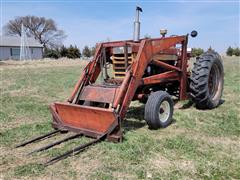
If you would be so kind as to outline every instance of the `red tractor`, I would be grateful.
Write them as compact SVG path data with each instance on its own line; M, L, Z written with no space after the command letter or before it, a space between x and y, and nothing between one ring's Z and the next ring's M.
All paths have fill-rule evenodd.
M221 57L215 51L210 51L197 58L192 71L188 71L188 61L191 57L191 53L187 51L187 47L189 35L174 36L166 37L167 30L160 30L162 37L140 39L140 30L139 13L143 10L139 7L136 8L136 19L134 23L134 36L133 40L120 41L101 43L97 44L96 52L92 61L90 61L83 71L71 95L67 101L62 103L58 102L53 103L50 107L53 118L52 125L55 131L19 145L23 146L30 143L53 135L62 132L74 131L76 135L49 145L33 152L42 151L68 140L82 135L94 138L91 142L82 145L64 154L49 161L47 165L66 157L74 152L78 152L92 144L107 139L108 141L121 142L123 135L121 125L125 117L131 101L138 100L142 102L146 102L144 118L151 129L155 129L167 127L172 121L174 107L173 97L177 100L182 100L191 99L195 103L197 108L206 109L211 109L218 106L221 99L223 87L223 67ZM196 37L198 32L192 31L191 36Z

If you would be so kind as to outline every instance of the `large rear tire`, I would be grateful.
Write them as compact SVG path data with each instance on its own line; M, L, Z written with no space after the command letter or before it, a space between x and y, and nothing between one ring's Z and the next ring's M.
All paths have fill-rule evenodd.
M196 105L197 108L202 109L211 109L217 107L220 103L221 97L222 97L224 78L224 73L223 66L221 58L219 54L213 51L209 51L198 57L193 67L190 79L190 84L191 96L193 101Z
M149 97L145 106L145 119L150 129L158 129L161 127L165 128L166 127L170 124L172 123L173 108L174 104L172 99L170 95L167 92L163 91L159 91L152 93Z

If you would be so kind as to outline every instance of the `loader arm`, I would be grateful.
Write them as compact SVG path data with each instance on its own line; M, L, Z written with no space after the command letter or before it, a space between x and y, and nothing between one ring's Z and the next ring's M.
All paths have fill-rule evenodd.
M76 95L81 92L83 86L89 84L89 82L95 82L98 75L99 75L100 71L99 67L96 68L97 64L98 60L97 62L100 53L101 47L102 49L102 44L98 44L97 47L96 52L93 59L95 60L89 62L86 66L81 74L81 76L75 86L73 91L71 95L68 99L67 101L71 103L72 103Z

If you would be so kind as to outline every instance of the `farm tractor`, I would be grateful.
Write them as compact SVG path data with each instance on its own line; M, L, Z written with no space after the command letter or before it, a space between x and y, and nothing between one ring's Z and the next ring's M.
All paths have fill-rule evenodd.
M137 6L134 27L133 39L121 41L107 42L97 44L95 55L82 72L81 76L76 84L72 93L66 102L56 102L50 105L53 120L52 125L54 131L18 145L19 147L54 136L55 135L68 132L74 132L74 135L35 150L30 153L39 152L45 150L69 140L82 136L93 138L92 140L48 161L45 165L51 164L69 156L77 153L98 142L105 140L116 142L121 142L123 138L123 133L121 127L131 102L136 100L145 103L145 111L144 118L150 129L164 128L171 124L173 115L174 105L173 97L176 100L182 100L191 99L199 109L211 109L216 107L220 104L223 88L223 67L220 55L214 51L209 51L197 58L191 71L189 70L188 66L191 53L187 47L189 35L183 35L179 36L175 35L168 37L165 29L160 30L161 37L155 38L146 38L140 39L140 25L139 16L142 9ZM197 31L192 31L190 35L193 37L197 37Z

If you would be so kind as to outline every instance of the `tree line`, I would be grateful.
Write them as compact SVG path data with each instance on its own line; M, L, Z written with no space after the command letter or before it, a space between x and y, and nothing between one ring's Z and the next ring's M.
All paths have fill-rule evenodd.
M235 55L236 56L240 56L240 48L239 47L233 48L230 46L229 46L226 52L227 56L231 56Z
M59 48L45 48L44 51L44 57L47 58L52 58L56 59L60 58L65 57L73 59L80 58L82 57L87 59L93 56L94 56L95 52L95 47L84 46L84 47L81 53L80 49L76 46L70 45L71 46L67 47L63 45Z
M235 56L233 55L237 56L240 56L240 48L238 47L234 48L233 49L230 45L226 51L226 55L229 56ZM192 57L196 57L199 56L204 53L204 49L200 48L192 48ZM211 45L208 50L209 51L213 50L211 47Z
M200 48L192 48L191 55L193 57L197 57L201 55L205 52L204 49ZM214 51L214 48L213 50L211 46L210 46L207 51Z

